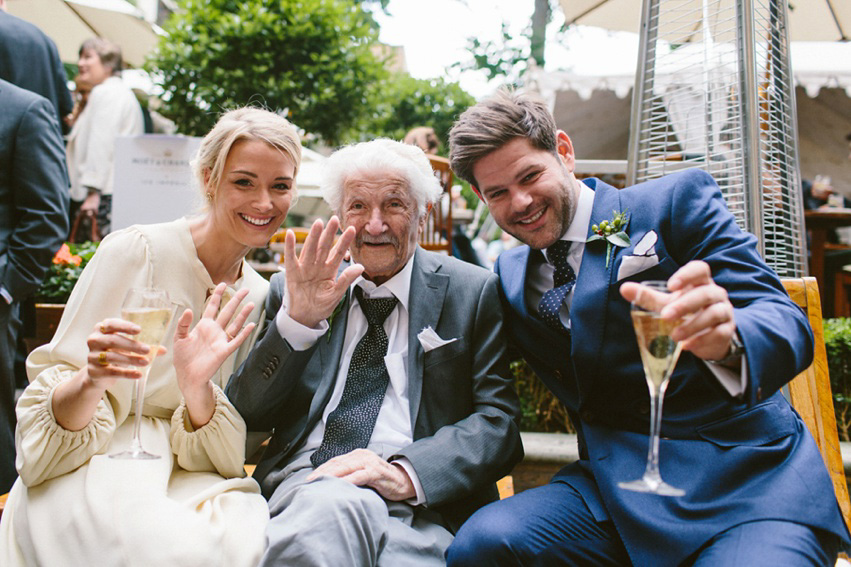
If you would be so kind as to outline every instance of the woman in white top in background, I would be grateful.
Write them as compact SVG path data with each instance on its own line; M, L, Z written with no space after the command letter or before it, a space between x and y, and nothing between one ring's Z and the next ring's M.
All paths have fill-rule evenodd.
M98 226L102 236L110 232L115 142L117 137L140 135L144 133L144 122L141 106L132 91L121 79L122 59L120 46L101 38L95 38L84 41L79 52L77 81L86 85L91 89L85 106L76 118L68 138L66 154L71 183L71 206L70 211L72 223L78 210L88 215L97 216Z
M283 222L296 193L295 178L302 157L298 134L284 118L265 110L246 108L226 113L202 142L194 167L208 205L203 215L161 224L130 227L107 236L84 271L71 296L52 342L33 351L26 364L31 383L17 405L18 426L16 434L18 480L14 485L0 523L0 564L8 567L28 565L254 566L263 551L268 509L255 481L244 474L245 423L222 392L228 377L248 353L256 337L253 326L261 320L268 283L243 260L250 248L264 246ZM108 455L128 448L132 435L135 380L140 373L129 365L141 363L144 345L121 335L139 329L118 318L125 293L133 287L164 288L182 313L175 336L163 340L167 351L153 361L145 395L141 434L143 448L162 457L148 461L111 459ZM219 306L229 296L235 299L216 316ZM234 306L245 298L249 303L239 311Z

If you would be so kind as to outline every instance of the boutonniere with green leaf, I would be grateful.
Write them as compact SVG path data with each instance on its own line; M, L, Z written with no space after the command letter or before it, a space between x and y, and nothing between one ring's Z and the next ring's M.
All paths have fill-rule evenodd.
M338 314L342 311L347 299L349 291L347 291L343 296L340 301L336 306L331 315L327 318L328 326L328 330L326 334L326 341L330 343L331 332L333 327L333 323Z
M606 259L606 269L608 269L613 253L613 246L622 247L624 248L630 246L631 242L629 237L626 232L629 220L626 211L620 212L613 210L613 216L612 220L602 220L599 225L595 224L591 227L593 234L585 242L589 243L600 240L605 240L607 244Z

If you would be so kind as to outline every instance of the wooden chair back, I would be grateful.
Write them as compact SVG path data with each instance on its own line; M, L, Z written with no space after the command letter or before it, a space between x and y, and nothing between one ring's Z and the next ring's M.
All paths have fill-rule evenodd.
M851 505L840 448L829 376L824 336L820 298L815 277L782 279L782 282L791 299L806 312L814 334L815 342L814 360L812 365L792 380L788 385L788 399L800 415L815 439L832 479L836 496L846 524L851 530Z
M419 243L425 250L438 251L451 254L452 221L451 200L451 189L453 178L453 174L449 166L449 160L443 157L431 155L427 155L435 175L439 180L444 191L443 195L433 206L428 216L424 230L420 237Z

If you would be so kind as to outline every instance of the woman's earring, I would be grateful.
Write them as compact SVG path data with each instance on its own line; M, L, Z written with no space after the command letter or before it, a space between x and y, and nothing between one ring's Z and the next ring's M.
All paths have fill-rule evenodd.
M208 191L206 194L207 200L210 202L214 201L213 200L213 196L212 192Z

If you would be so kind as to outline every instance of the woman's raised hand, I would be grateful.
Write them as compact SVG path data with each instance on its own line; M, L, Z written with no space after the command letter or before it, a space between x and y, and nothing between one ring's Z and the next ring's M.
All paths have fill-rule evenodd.
M363 266L356 264L349 266L338 276L338 271L342 260L355 236L355 227L348 227L334 244L334 239L340 226L339 219L333 215L324 228L321 220L316 220L310 230L300 255L297 257L295 251L295 234L291 231L287 231L285 242L285 267L288 298L287 305L287 313L295 321L311 328L330 316L348 288L363 271Z
M248 293L248 289L241 289L219 310L226 286L223 282L216 287L199 321L190 332L193 313L187 308L179 318L174 338L173 359L177 374L178 384L185 397L188 391L206 384L222 364L245 340L255 328L255 323L244 324L255 305L250 302L239 308Z

